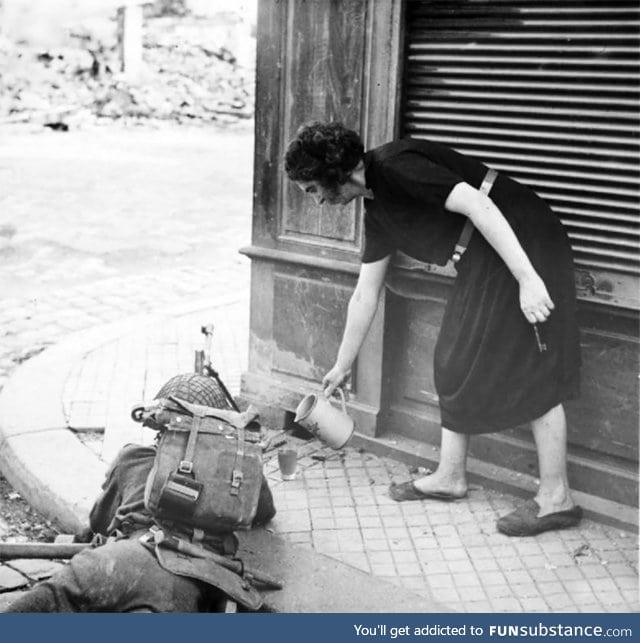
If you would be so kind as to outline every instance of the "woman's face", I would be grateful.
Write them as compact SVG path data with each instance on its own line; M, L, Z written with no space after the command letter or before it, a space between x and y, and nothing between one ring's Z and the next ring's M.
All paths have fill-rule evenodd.
M333 205L345 205L357 197L361 195L356 186L351 184L348 180L345 184L338 184L334 186L328 187L321 184L315 180L310 181L295 181L299 188L306 194L312 197L318 205L326 204Z

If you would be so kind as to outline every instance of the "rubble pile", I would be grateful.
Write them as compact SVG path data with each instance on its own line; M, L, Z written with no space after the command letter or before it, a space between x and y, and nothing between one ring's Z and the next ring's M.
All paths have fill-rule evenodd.
M205 18L199 22L191 17L188 25L180 25L181 17L146 19L144 29L142 71L134 78L121 73L114 26L111 38L80 30L71 34L77 46L44 51L34 47L9 42L5 37L0 43L0 122L40 122L47 127L64 130L101 119L195 121L235 122L253 117L254 91L254 70L251 66L241 65L230 48L215 41L220 29L209 29Z

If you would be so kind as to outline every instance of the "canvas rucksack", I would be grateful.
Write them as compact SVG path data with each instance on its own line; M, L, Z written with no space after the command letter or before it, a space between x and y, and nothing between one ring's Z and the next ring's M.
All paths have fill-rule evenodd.
M257 509L262 479L262 451L256 410L252 407L243 413L190 403L170 394L168 398L155 399L150 405L134 408L133 418L159 431L155 461L145 487L145 505L159 524L174 523L211 533L250 528Z

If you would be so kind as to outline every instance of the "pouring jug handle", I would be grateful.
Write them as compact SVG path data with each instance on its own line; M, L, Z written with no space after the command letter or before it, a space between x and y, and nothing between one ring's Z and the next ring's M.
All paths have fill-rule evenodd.
M341 402L342 410L344 414L347 414L346 405L346 399L344 391L341 385L334 390L338 391L340 398Z

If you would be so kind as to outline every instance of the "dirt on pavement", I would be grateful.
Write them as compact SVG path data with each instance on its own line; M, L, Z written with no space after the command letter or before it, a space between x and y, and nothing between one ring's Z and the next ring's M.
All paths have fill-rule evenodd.
M55 526L30 507L28 503L15 491L4 477L0 474L0 538L5 542L50 541L54 540L58 532Z

